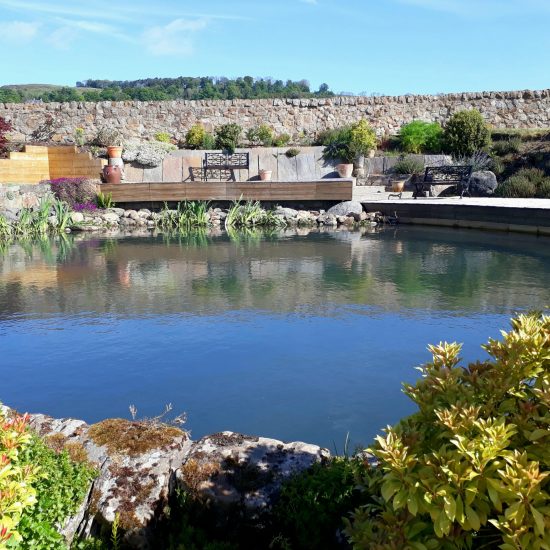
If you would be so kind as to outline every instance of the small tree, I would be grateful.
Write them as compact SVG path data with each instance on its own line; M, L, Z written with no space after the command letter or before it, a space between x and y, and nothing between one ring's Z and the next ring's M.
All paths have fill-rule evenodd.
M447 123L444 130L444 142L446 150L455 155L472 155L477 151L485 149L490 143L490 131L483 118L480 112L474 109L461 111L454 114Z
M363 119L351 126L351 140L349 146L351 153L355 156L361 156L368 155L370 151L376 149L377 143L377 139L375 131L365 119Z

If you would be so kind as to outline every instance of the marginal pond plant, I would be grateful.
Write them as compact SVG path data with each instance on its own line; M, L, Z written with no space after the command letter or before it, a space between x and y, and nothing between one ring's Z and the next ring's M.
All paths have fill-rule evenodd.
M379 461L379 467L365 470L360 484L373 501L355 510L345 529L355 549L439 549L500 548L504 550L539 550L550 548L550 495L549 491L550 451L550 317L542 314L524 314L512 320L512 329L499 340L490 339L484 347L491 359L460 366L460 345L445 343L430 347L433 357L432 361L419 368L422 376L415 385L404 384L404 393L418 405L418 411L387 430L368 451Z
M209 203L202 201L186 201L178 203L176 209L170 209L166 203L157 220L157 226L164 230L188 230L194 227L206 227L209 221L208 210Z
M275 215L273 211L263 209L259 201L249 201L243 202L239 200L233 202L228 211L225 223L226 228L254 227L258 226L269 227L284 227L285 223L282 217Z

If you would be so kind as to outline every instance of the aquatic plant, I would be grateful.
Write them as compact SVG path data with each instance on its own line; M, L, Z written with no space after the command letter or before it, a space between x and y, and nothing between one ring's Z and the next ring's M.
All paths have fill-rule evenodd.
M250 201L242 202L242 200L237 200L232 203L228 211L225 223L225 228L234 227L246 227L261 226L282 227L286 225L284 219L280 216L275 215L274 211L267 211L263 209L259 201Z
M157 220L156 219L157 226L165 230L188 230L193 227L204 227L208 225L209 219L207 211L210 203L203 201L186 201L178 203L176 209L169 209L166 203Z
M55 200L52 206L56 220L56 228L60 231L64 231L70 223L71 219L71 210L69 206L65 201Z

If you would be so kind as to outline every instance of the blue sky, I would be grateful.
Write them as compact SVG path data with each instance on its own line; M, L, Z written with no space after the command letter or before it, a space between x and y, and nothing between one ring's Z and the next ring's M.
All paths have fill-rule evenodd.
M86 78L127 79L160 76L244 76L307 79L315 89L324 81L335 91L393 94L450 92L484 90L540 89L550 87L550 0L193 0L87 0L0 0L0 45L2 49L0 84L19 83L50 83L71 85Z

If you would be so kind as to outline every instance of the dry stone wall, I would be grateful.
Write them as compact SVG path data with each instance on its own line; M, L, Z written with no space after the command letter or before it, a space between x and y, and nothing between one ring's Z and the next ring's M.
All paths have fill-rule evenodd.
M499 128L537 128L550 126L550 89L536 91L483 92L452 94L385 97L340 97L321 99L206 100L198 101L132 102L84 102L33 104L0 104L0 114L13 124L12 140L28 140L45 120L47 115L53 115L56 127L55 141L72 140L75 128L82 127L88 139L93 137L99 128L106 127L120 129L126 138L149 138L158 132L168 132L179 140L194 123L201 123L209 130L226 123L236 122L246 129L264 123L270 125L278 133L285 132L295 136L302 133L310 137L322 130L366 118L373 124L379 135L397 132L401 125L415 119L444 123L455 111L477 108L489 123Z

